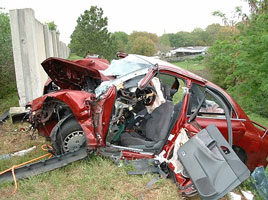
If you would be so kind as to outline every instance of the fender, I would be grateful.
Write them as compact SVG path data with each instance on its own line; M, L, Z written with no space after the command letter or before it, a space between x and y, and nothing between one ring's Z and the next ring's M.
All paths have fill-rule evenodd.
M97 146L98 145L98 141L94 132L94 128L92 120L92 115L90 103L91 101L92 103L95 99L95 94L86 92L85 91L67 90L61 90L44 95L34 100L30 103L32 105L31 109L32 117L37 113L41 114L39 110L42 110L43 107L45 102L48 98L54 98L59 100L67 104L70 109L85 133L86 139L88 146L92 147L93 148ZM40 119L39 121L39 125L41 123Z
M57 147L56 138L61 126L67 122L65 121L67 121L72 118L74 118L74 115L72 114L67 115L65 118L64 118L59 121L53 128L51 132L49 137L51 138L51 142L53 147L55 148L53 149L58 149ZM57 152L56 152L57 154L59 153Z

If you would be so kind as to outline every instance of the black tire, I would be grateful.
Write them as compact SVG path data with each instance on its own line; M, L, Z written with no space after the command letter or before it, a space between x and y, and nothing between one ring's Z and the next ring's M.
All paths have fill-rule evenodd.
M56 151L58 154L67 153L65 152L75 151L82 147L86 146L86 139L83 131L80 125L74 117L72 117L68 119L59 127L58 135L57 133L56 140Z

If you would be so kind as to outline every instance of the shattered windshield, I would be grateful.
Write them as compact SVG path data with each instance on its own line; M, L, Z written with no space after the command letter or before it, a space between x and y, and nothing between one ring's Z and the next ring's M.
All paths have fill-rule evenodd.
M148 68L152 67L154 65L149 62L145 60L141 57L134 55L130 55L125 58L118 60L112 60L112 61L110 65L106 70L100 72L106 76L123 76L130 73L141 69Z
M154 65L141 56L134 55L130 55L125 58L118 60L113 60L110 66L105 70L101 72L106 76L116 76L116 79L102 82L95 90L95 93L97 97L106 92L111 85L117 86L124 82L133 78L139 76L146 74Z

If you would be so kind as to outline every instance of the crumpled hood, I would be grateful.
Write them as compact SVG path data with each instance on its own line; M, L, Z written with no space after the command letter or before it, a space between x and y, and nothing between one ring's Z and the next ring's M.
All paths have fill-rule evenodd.
M90 58L86 58L84 59L71 61L64 59L54 57L50 57L41 63L41 64L46 72L53 82L57 85L62 89L80 89L82 85L83 85L85 81L85 77L89 77L102 80L102 81L109 80L109 78L103 75L99 70L103 70L109 68L109 63L106 59Z

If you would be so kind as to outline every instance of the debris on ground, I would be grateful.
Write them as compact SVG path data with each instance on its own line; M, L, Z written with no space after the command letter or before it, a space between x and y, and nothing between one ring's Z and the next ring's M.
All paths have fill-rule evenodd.
M230 200L241 200L242 199L241 195L237 194L233 192L229 192L228 195Z
M8 159L12 157L17 156L21 157L30 152L34 150L35 148L36 150L36 146L33 146L33 147L23 150L15 152L15 153L3 155L0 155L0 159Z
M6 121L8 119L9 115L9 110L7 111L3 114L0 116L0 125L2 125L4 121Z
M268 199L268 181L267 176L265 172L265 170L263 166L259 167L256 167L256 168L251 175L253 178L253 183L260 196L264 199Z
M241 192L245 198L247 200L253 200L254 198L254 194L250 191L244 191L242 190Z

